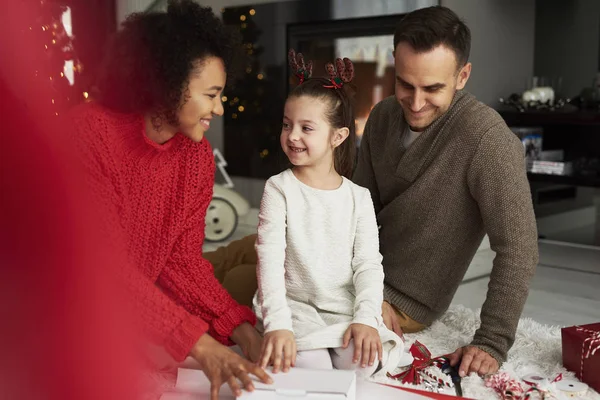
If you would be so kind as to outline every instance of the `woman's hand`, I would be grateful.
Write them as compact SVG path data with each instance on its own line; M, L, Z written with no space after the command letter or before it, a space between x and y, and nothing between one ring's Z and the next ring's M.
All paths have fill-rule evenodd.
M242 393L239 380L246 391L254 391L254 386L249 375L251 374L259 378L261 382L268 384L272 383L272 380L264 370L255 364L245 359L227 347L221 344L207 334L203 334L191 350L190 354L200 365L201 369L210 381L211 385L211 400L218 400L219 389L223 383L227 383L236 397L240 396Z
M261 351L263 339L256 329L249 323L245 322L234 329L231 338L236 344L240 346L245 357L255 363L258 363Z
M382 359L382 343L377 329L371 327L367 325L356 323L354 323L349 326L344 335L343 340L343 348L347 348L352 338L354 341L354 348L353 363L361 362L361 367L372 366L377 356L380 362Z
M278 330L269 332L264 336L259 365L263 368L266 368L268 364L273 364L273 373L277 373L282 366L282 372L288 372L290 367L295 365L297 352L295 340L293 333L288 330Z

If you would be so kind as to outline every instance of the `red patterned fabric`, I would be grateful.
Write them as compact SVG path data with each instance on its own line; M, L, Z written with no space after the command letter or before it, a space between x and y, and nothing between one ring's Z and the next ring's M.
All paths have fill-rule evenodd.
M195 143L179 134L160 146L146 138L144 121L141 116L118 114L92 103L82 106L73 112L75 137L95 198L104 216L105 229L112 238L115 248L122 247L127 253L131 265L123 270L123 277L132 295L143 326L152 339L165 347L177 361L183 360L199 337L207 331L216 339L225 344L232 344L229 338L234 328L246 321L255 324L255 317L250 309L236 303L215 278L211 264L202 257L206 209L212 197L215 165L211 148L207 140Z
M414 359L411 365L407 370L396 375L389 375L390 378L400 380L404 383L421 384L423 380L420 373L427 368L433 365L439 366L444 361L444 357L431 358L431 354L427 347L418 341L415 341L410 348L410 352Z

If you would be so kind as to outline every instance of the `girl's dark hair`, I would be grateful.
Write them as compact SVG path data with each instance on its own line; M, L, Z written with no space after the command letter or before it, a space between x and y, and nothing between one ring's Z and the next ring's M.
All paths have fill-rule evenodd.
M290 92L288 98L307 96L324 101L328 106L325 111L325 115L329 123L333 129L337 129L345 127L349 129L349 134L344 142L334 149L334 167L339 174L350 179L353 171L356 148L356 136L354 112L352 100L345 86L339 89L329 88L324 87L332 84L331 81L325 78L309 78Z
M223 60L230 78L233 67L237 67L241 48L239 34L228 29L210 8L203 7L191 0L169 0L167 12L152 12L136 13L129 16L120 29L114 36L104 61L103 72L98 82L96 96L98 101L107 107L123 113L139 113L158 112L163 113L169 123L177 125L176 112L186 101L190 73L208 57L217 57Z

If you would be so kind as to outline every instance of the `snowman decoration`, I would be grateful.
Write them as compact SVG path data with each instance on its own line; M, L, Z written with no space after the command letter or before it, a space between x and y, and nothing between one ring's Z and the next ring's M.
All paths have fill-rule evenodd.
M226 240L232 236L236 229L240 218L246 215L250 209L249 203L238 193L233 190L234 184L225 169L227 163L220 151L214 148L213 152L217 167L226 182L222 184L215 183L213 192L213 196L206 213L205 222L205 240L209 242L221 242Z

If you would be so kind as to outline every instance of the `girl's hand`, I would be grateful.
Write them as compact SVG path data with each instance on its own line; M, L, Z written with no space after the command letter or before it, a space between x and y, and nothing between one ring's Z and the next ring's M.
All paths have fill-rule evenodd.
M282 372L288 372L290 367L295 365L296 361L296 356L297 350L294 336L292 332L288 330L278 330L269 332L264 336L262 345L261 354L259 358L261 367L264 368L271 364L273 365L273 373L277 373L282 366ZM283 357L283 366L281 365Z
M366 367L367 365L372 366L377 356L379 361L382 361L382 352L383 352L381 340L377 329L371 327L367 325L356 323L354 323L349 326L344 335L343 340L343 348L347 348L351 339L354 339L354 350L353 363L361 362L361 367Z

